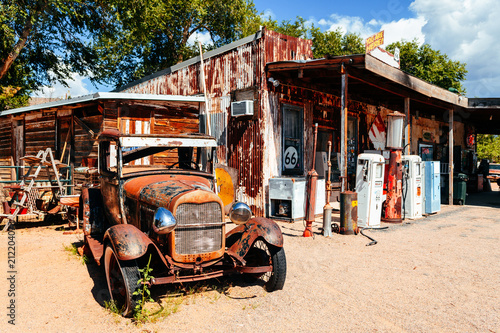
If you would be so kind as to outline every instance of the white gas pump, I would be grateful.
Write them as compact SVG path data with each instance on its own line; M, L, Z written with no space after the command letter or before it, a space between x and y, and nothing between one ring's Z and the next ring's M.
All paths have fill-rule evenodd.
M381 212L383 200L383 193L384 171L385 160L383 156L379 154L362 153L358 157L356 173L356 189L358 200L358 227L363 228L377 228L380 226Z
M402 192L403 202L403 212L404 218L415 219L422 217L423 209L423 163L421 157L417 155L405 155L402 157L403 167L403 188Z

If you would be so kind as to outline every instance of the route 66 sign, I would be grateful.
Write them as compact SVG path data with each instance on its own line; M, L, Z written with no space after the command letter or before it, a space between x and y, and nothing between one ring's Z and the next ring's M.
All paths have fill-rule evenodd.
M290 146L285 150L284 157L284 163L285 169L292 169L296 168L299 159L298 157L298 153L295 147L291 146Z

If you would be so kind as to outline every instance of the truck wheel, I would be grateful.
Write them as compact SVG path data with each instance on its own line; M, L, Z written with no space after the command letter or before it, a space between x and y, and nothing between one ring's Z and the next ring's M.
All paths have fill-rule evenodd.
M121 314L126 317L131 316L135 308L139 298L139 295L133 295L139 288L138 282L140 278L137 264L135 260L127 261L120 261L116 256L111 245L108 244L105 250L104 259L106 278L110 295L111 295L111 300L115 302L116 307L120 310Z
M263 281L265 289L270 292L283 289L286 277L286 258L284 248L271 246L259 238L254 243L245 257L248 267L273 266L270 272L258 274L249 274L252 276Z

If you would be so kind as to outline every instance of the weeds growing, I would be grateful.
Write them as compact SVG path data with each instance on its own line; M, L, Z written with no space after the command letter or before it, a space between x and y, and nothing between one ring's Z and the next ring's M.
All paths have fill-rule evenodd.
M89 259L84 253L81 257L78 251L78 247L74 244L69 244L71 245L63 245L64 250L68 252L70 255L71 256L76 256L81 258L81 262L83 266L89 262Z

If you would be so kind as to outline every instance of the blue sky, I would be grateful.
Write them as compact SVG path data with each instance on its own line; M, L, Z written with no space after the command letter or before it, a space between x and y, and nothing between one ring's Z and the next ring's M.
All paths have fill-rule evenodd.
M257 10L279 21L286 20L294 20L298 15L325 31L340 28L345 32L354 32L365 38L384 29L386 45L402 39L411 40L416 38L422 43L429 43L431 47L447 54L451 59L467 63L468 75L464 84L467 90L467 97L500 97L500 0L380 0L324 1L310 0L306 1L290 0L254 0ZM43 95L55 97L62 96L68 93L73 97L100 91L108 91L112 88L101 86L96 88L91 85L88 79L75 75L74 80L68 82L70 89L57 86L46 90ZM206 39L209 35L200 35L200 41Z

